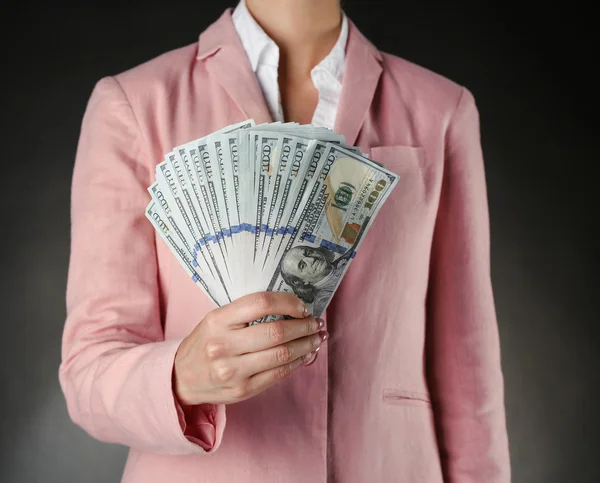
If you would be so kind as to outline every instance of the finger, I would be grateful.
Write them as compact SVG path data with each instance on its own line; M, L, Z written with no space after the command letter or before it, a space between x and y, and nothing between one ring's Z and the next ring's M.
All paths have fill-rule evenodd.
M267 389L267 388L284 379L300 367L302 366L302 359L298 358L290 363L264 371L253 376L248 381L248 391L253 394L257 394Z
M264 350L304 337L314 334L323 329L325 324L323 319L319 319L311 316L301 319L296 319L280 320L251 326L229 333L230 355L240 355Z
M236 357L234 364L240 368L240 375L242 378L251 377L262 372L290 363L310 353L318 348L327 339L328 335L324 330L319 333L297 339L287 343L258 352L250 353Z
M319 348L316 349L316 350L309 354L303 357L303 364L304 366L308 366L312 364L317 360Z
M307 316L308 312L303 302L291 293L281 292L258 292L239 298L231 303L218 308L212 311L207 317L212 320L220 324L222 323L230 327L236 326L245 327L248 323L269 315L286 315L295 318L303 318Z

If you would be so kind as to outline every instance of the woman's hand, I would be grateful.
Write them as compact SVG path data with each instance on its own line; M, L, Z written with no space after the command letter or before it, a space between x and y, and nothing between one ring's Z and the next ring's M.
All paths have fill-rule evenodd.
M262 292L245 296L227 305L211 311L182 342L175 357L173 378L175 394L182 405L194 405L203 403L224 404L238 402L256 395L290 374L305 362L314 362L314 352L327 337L323 321L308 315L304 303L292 294L277 292ZM248 323L267 315L287 315L296 318L247 326Z

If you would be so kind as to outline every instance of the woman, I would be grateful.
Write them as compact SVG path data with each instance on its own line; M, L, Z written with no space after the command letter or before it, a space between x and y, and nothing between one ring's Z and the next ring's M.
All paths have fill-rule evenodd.
M72 254L68 285L68 306L60 378L72 419L97 439L130 446L123 482L342 482L505 483L510 480L499 344L489 272L489 228L477 109L469 91L438 75L376 49L342 13L338 0L246 0L203 32L197 43L166 54L122 74L102 79L94 89L84 118L74 174L72 205ZM401 176L322 319L311 317L301 300L288 293L253 294L216 310L191 282L143 216L155 164L172 147L247 118L257 121L290 120L334 128L371 157ZM247 323L267 314L287 314L291 319L247 327Z

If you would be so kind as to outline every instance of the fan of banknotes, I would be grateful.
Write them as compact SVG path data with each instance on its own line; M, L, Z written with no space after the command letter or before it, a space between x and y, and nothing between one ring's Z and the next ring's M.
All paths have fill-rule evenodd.
M293 293L305 302L311 313L319 317L326 308L380 208L398 181L398 176L363 155L358 148L345 145L345 137L327 128L276 122L257 125L251 120L231 126L173 149L156 168L156 180L148 189L152 198L146 209L146 216L191 278L219 307L247 294L262 291L285 291ZM278 316L274 315L254 322L274 321Z

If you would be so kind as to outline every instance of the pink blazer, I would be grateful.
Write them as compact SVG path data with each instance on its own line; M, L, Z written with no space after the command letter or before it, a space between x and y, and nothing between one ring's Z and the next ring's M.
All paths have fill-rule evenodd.
M72 420L98 440L126 445L130 450L122 482L299 483L313 482L508 483L510 474L499 341L490 279L488 209L477 110L471 92L449 80L399 58L380 52L351 24L336 130L402 178L386 202L325 315L330 337L316 361L255 398L228 406L208 404L182 409L174 399L171 379L174 355L181 341L213 306L186 274L144 217L144 209L149 199L146 188L154 179L154 168L170 148L247 118L270 121L264 100L227 11L199 37L199 42L168 53L124 73L98 81L86 109L77 153L72 190L72 245L60 379Z

